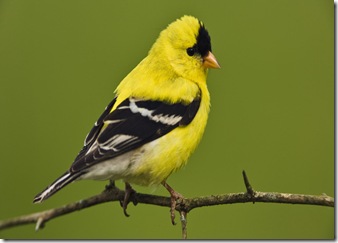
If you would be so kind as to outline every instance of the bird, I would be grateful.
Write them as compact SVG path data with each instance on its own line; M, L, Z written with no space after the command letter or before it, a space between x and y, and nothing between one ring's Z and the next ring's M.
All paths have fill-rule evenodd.
M131 195L135 191L130 184L145 186L163 185L170 194L171 202L170 210L171 220L174 225L176 200L184 197L167 184L168 177L174 172L186 165L189 157L196 148L202 138L207 122L210 109L210 96L207 86L207 78L208 70L212 68L216 69L221 68L211 49L211 38L203 22L190 15L185 15L171 23L162 31L144 59L120 82L114 92L114 98L106 107L86 137L82 148L67 171L58 178L44 190L35 196L33 203L39 203L45 200L67 185L72 182L86 179L115 181L122 180L125 184L125 191L124 200L120 203L126 216L128 216L126 209Z

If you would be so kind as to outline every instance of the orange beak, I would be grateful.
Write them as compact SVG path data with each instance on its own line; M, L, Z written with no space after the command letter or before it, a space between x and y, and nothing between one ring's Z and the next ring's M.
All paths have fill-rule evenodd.
M219 69L220 67L220 66L217 61L214 55L209 51L207 55L203 59L203 66L207 68L215 68Z

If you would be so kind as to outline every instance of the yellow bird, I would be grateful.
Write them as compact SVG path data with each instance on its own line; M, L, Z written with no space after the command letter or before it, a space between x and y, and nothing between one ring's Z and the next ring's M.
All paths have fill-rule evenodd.
M166 181L171 174L185 165L190 155L194 151L201 139L206 126L210 107L210 98L206 82L208 68L221 68L211 50L210 36L203 23L193 16L184 16L169 25L166 29L162 31L146 57L122 80L115 91L115 96L99 118L85 139L83 147L68 170L43 191L34 197L34 203L38 203L48 198L72 181L85 179L106 180L117 180L122 179L126 185L123 207L125 215L130 195L134 191L129 183L146 186L162 184L169 192L171 196L171 219L174 224L176 200L182 196L170 187Z

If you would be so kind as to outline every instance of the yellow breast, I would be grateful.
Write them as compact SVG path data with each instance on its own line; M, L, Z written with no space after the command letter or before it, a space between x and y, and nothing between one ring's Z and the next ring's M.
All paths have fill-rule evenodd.
M164 136L143 146L135 151L132 159L134 160L135 167L125 175L125 180L128 182L146 186L159 184L167 179L171 173L179 169L187 163L188 159L199 143L201 139L205 129L209 112L210 102L209 94L206 86L201 88L202 94L200 107L193 121L189 125L182 127L178 127Z
M158 100L170 103L182 102L187 104L191 102L200 94L201 96L201 101L199 109L192 122L186 126L177 127L166 135L144 145L136 150L131 158L133 166L127 170L122 177L127 182L143 185L151 185L158 184L167 179L170 174L185 165L190 155L194 151L201 139L205 129L207 121L210 105L210 98L206 83L206 71L201 69L201 71L187 79L177 75L175 71L162 62L156 62L148 56L121 82L116 91L118 97L115 106L111 109L113 110L124 100L130 97L143 98L154 100Z

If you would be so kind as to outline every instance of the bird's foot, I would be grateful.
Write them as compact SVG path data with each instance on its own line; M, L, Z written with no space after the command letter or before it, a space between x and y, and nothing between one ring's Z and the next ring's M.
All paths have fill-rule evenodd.
M121 206L123 209L123 211L126 217L127 217L131 216L127 213L127 207L130 201L130 196L135 193L137 192L132 188L130 184L126 182L125 185L125 191L124 200L122 201L120 201ZM138 203L134 200L133 199L133 204L135 205Z
M115 186L115 181L114 180L110 180L108 185L105 186L105 191L109 191L112 190L117 189L116 184Z
M177 200L182 200L185 198L181 194L177 192L172 188L165 182L162 183L162 184L169 192L171 196L171 209L170 207L171 221L174 226L175 224L175 211L177 203Z

